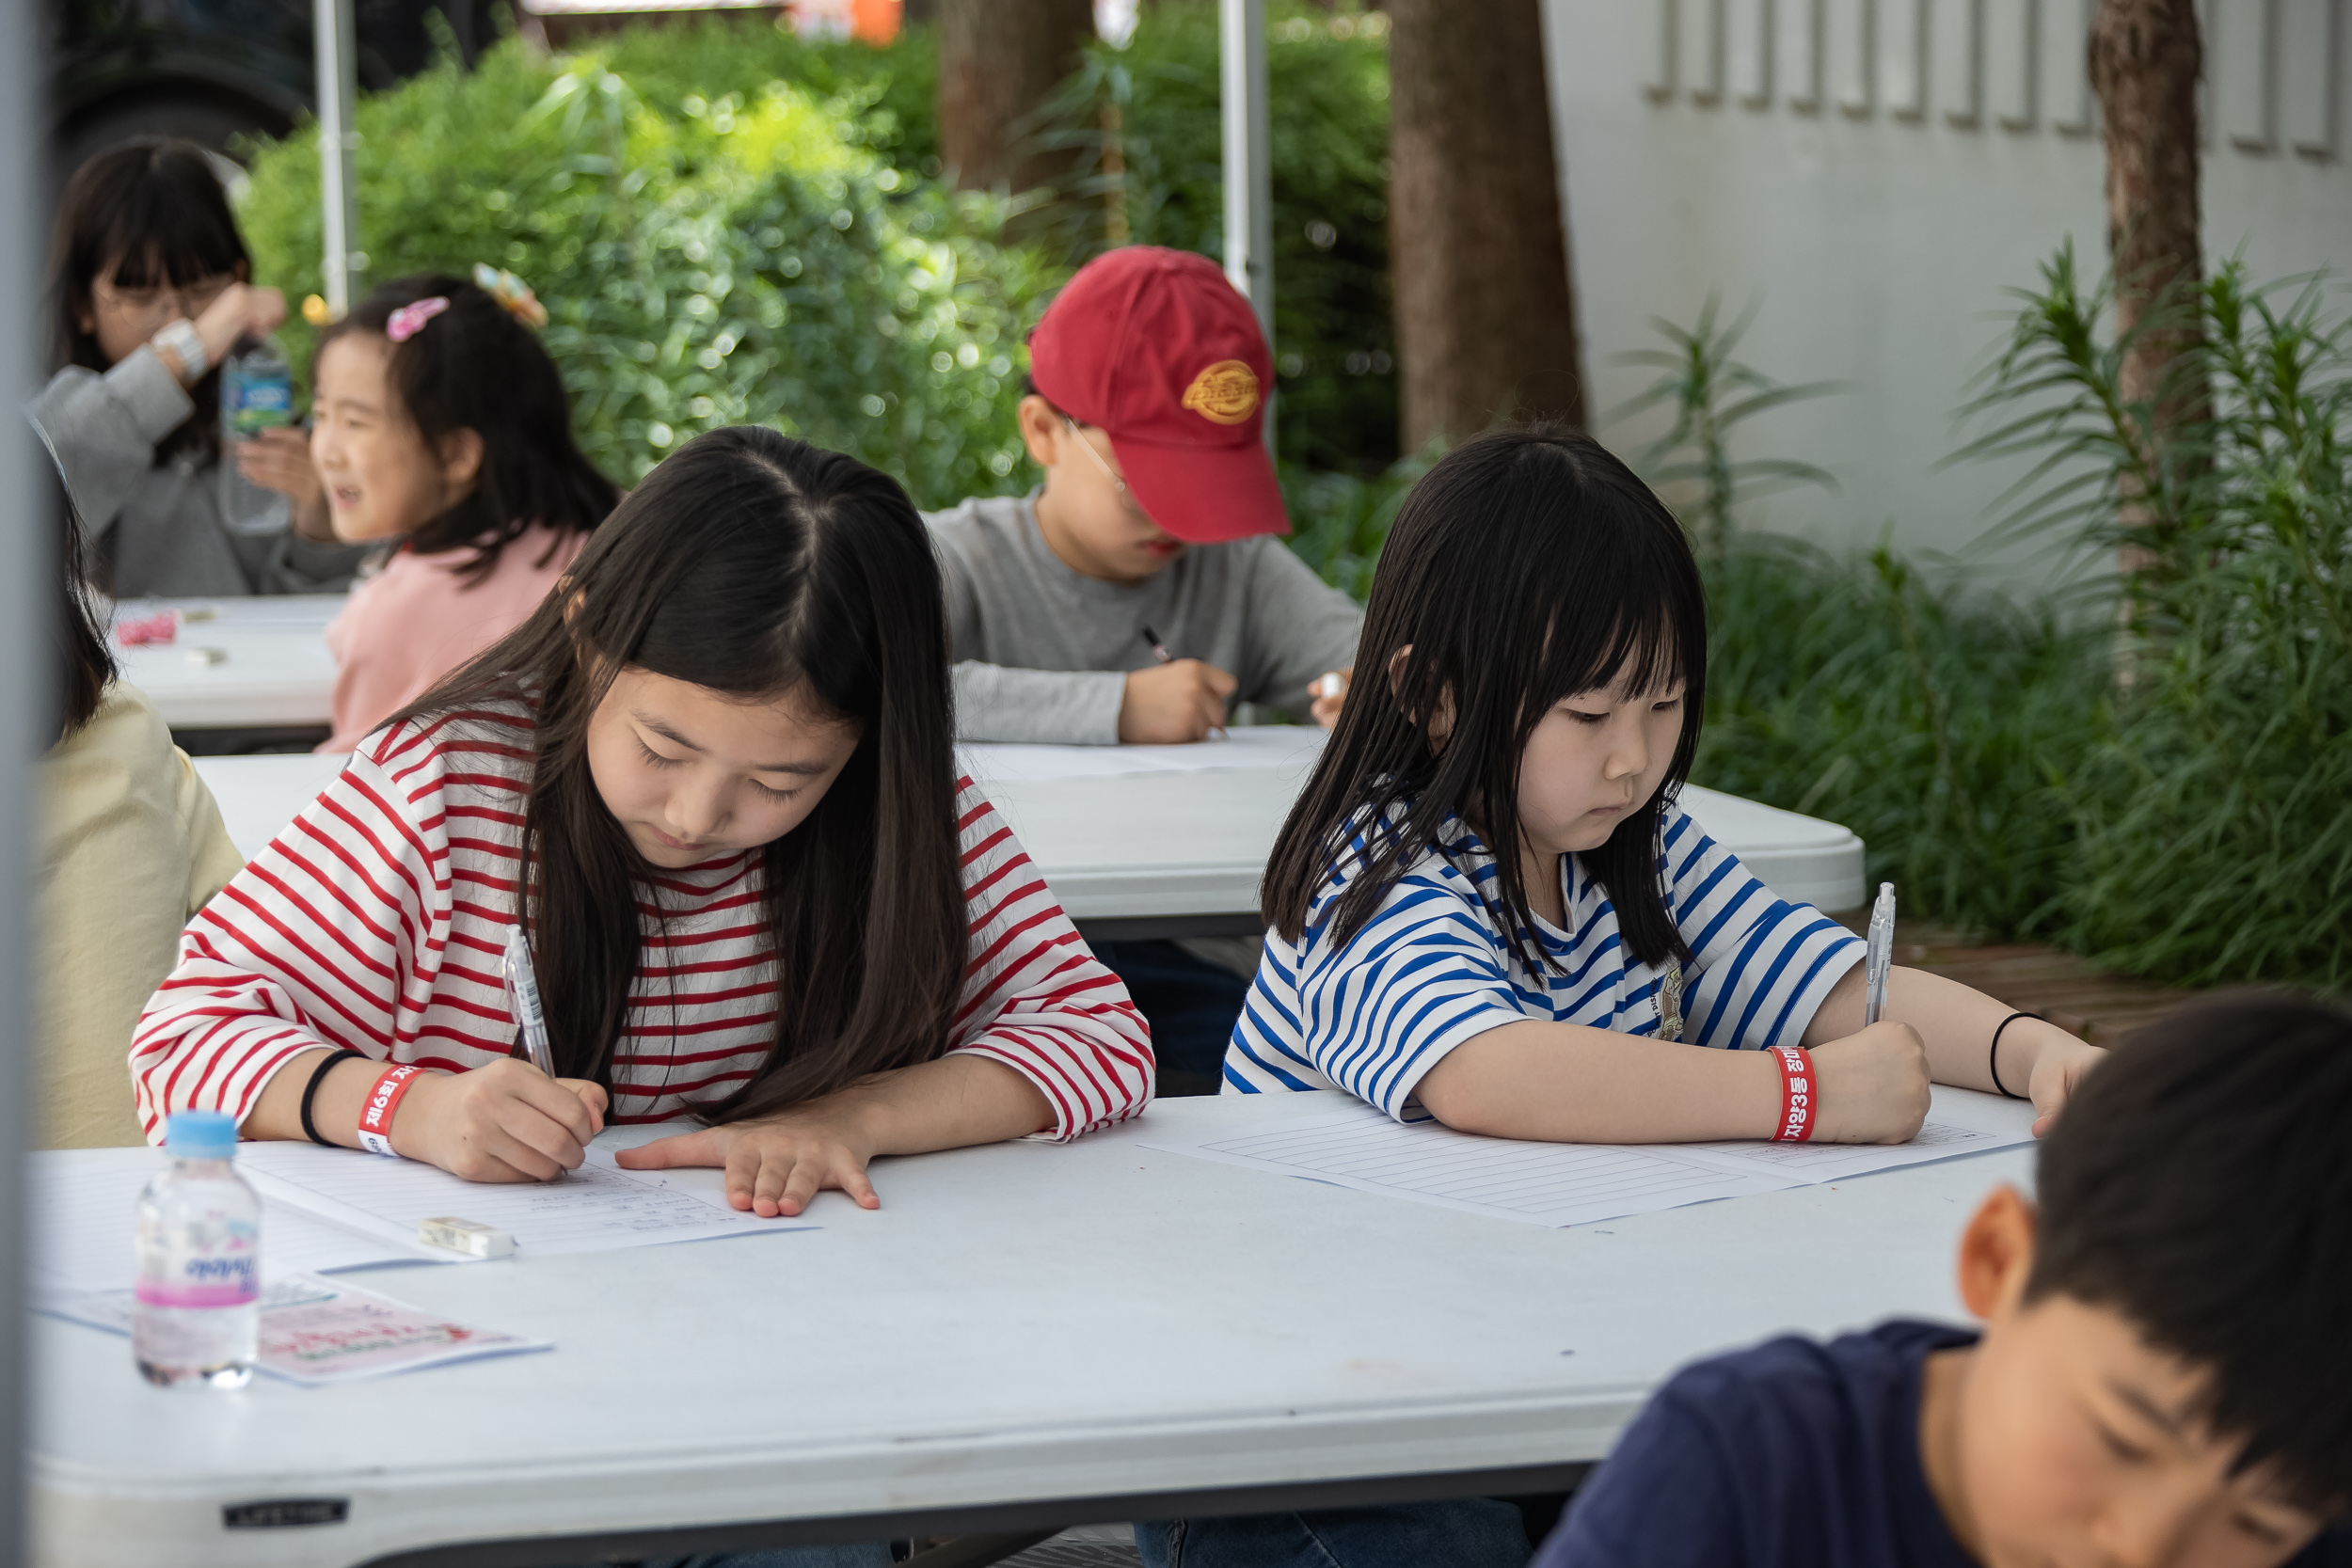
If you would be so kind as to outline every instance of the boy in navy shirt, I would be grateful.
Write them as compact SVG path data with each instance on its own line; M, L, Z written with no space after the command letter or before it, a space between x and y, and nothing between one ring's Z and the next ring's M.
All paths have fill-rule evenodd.
M2312 1001L2265 996L2226 999L2176 1014L2139 1034L2086 1081L2040 1150L2039 1203L2006 1186L1983 1202L1961 1241L1960 1288L1981 1330L1898 1322L1824 1343L1792 1337L1685 1369L1650 1402L1537 1556L1534 1568L2352 1568L2352 1015Z

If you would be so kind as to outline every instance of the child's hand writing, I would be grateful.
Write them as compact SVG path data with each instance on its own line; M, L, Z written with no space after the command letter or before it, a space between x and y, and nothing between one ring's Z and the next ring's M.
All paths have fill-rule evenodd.
M426 1073L414 1081L394 1117L390 1134L395 1149L404 1156L427 1162L466 1180L488 1182L548 1181L582 1164L587 1144L602 1130L608 1102L605 1089L591 1081L548 1078L520 1059L506 1059L465 1073Z
M1201 741L1226 722L1227 704L1237 689L1238 682L1232 674L1198 659L1184 658L1127 673L1117 727L1120 743L1182 743Z
M1930 1105L1930 1073L1925 1045L1917 1032L1905 1022L1882 1022L1845 1037L1826 1042L1810 1052L1819 1093L1813 1142L1897 1144L1910 1141L1919 1132Z
M760 1120L717 1126L620 1151L616 1161L627 1169L654 1169L685 1166L724 1166L728 1202L765 1218L799 1215L820 1190L840 1190L865 1209L879 1209L881 1203L866 1176L866 1166L876 1149L860 1118L837 1103L806 1107Z

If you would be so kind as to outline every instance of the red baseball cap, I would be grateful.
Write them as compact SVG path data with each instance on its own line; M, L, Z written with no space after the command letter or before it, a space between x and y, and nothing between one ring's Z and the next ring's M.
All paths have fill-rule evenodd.
M1252 308L1214 261L1195 254L1138 245L1111 250L1082 267L1050 307L1030 339L1032 381L1044 397L1067 416L1107 432L1127 484L1143 509L1168 532L1193 544L1212 544L1291 530L1263 435L1263 401L1271 383L1271 356Z

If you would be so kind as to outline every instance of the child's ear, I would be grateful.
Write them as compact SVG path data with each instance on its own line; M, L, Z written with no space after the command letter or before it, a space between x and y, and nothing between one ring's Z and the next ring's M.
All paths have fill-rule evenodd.
M2021 1302L2032 1270L2038 1224L2035 1207L2016 1187L2005 1184L1984 1198L1963 1234L1958 1263L1958 1285L1967 1309L1979 1320L1990 1320L2012 1310Z
M1053 406L1043 396L1032 393L1023 396L1017 407L1017 421L1024 443L1032 461L1042 468L1051 469L1057 465L1059 439L1064 427Z
M444 487L453 497L461 497L472 489L479 477L485 454L485 443L479 432L469 427L451 431L437 442Z
M1428 736L1433 746L1443 742L1450 734L1454 719L1453 695L1450 689L1440 693L1437 708L1427 726ZM1406 669L1413 644L1400 646L1392 655L1388 664L1388 677L1392 696L1400 692ZM1407 718L1419 718L1408 713Z

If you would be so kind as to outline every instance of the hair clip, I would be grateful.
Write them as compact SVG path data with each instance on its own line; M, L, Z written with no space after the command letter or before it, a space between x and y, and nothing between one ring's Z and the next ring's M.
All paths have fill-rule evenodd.
M388 338L394 344L403 343L415 335L435 316L449 309L451 302L446 296L437 295L418 300L394 309L388 319L385 330Z
M478 262L473 266L473 281L519 321L533 328L543 327L548 320L548 312L528 285L511 272Z

